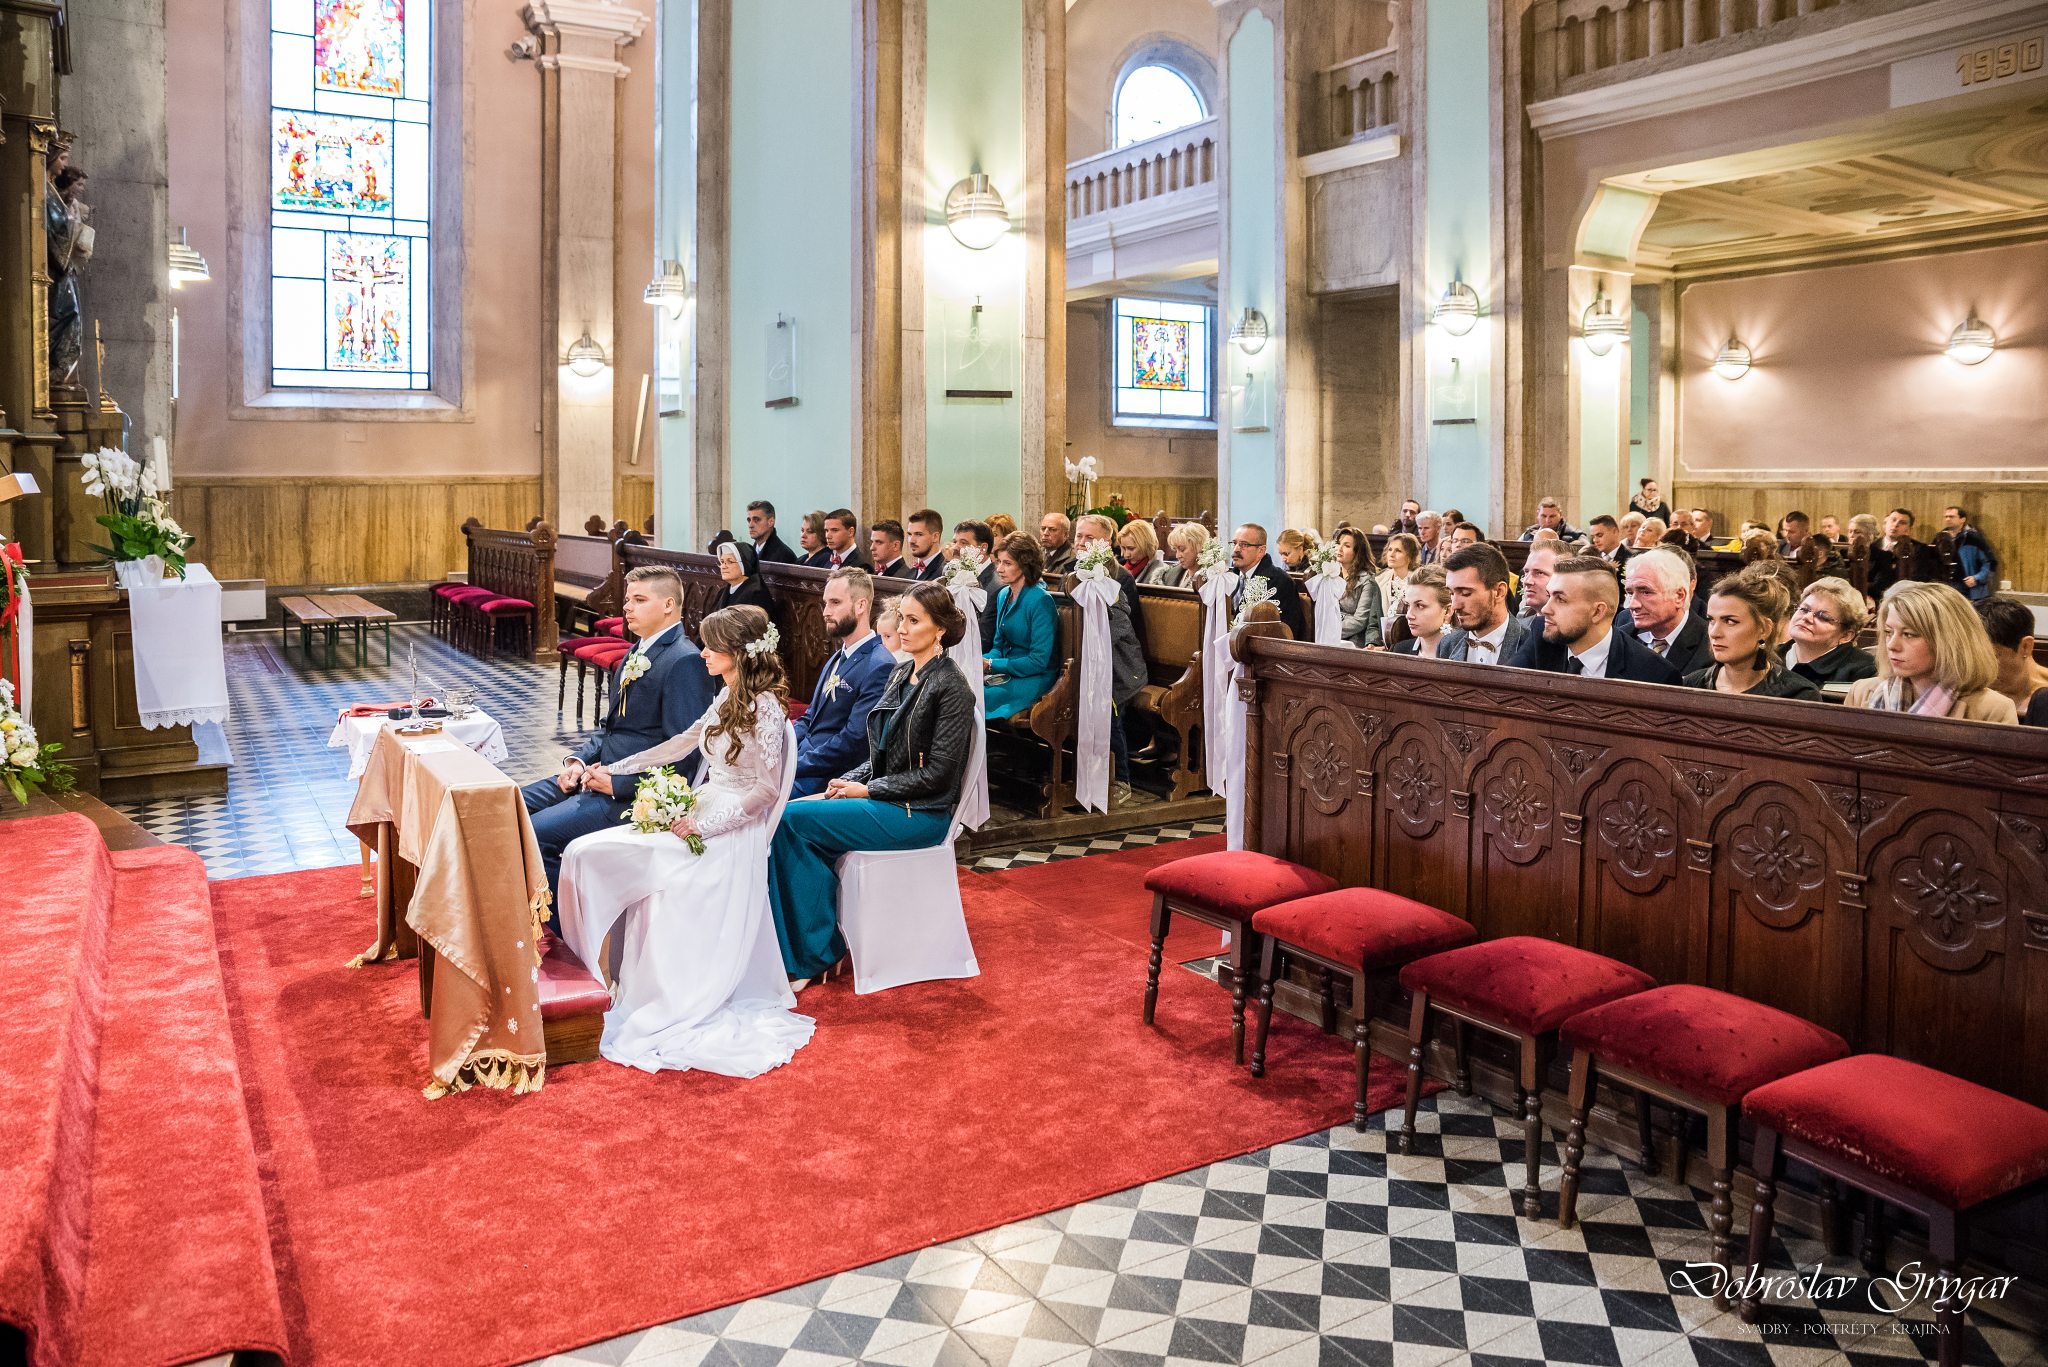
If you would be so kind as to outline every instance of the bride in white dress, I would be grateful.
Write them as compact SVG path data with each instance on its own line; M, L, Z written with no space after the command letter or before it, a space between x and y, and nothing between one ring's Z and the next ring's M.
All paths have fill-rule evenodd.
M767 854L794 776L795 744L785 709L786 682L770 620L758 607L746 606L713 612L701 627L705 667L724 684L707 712L683 734L607 767L618 776L678 762L701 748L706 764L695 810L668 830L641 834L628 825L576 839L565 850L557 908L563 939L591 971L603 973L607 935L616 979L600 1045L604 1058L649 1071L690 1068L749 1078L786 1063L811 1036L815 1022L792 1011L795 1001L782 962L767 889ZM691 854L685 838L701 835L705 853Z

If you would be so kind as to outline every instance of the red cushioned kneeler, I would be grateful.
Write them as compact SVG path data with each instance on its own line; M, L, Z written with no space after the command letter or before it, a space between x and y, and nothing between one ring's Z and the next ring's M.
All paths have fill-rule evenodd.
M1165 941L1175 911L1231 934L1229 954L1233 977L1232 1010L1233 1061L1243 1063L1244 1013L1248 975L1256 972L1255 932L1250 925L1252 915L1266 906L1334 889L1334 880L1316 870L1275 857L1248 851L1220 851L1176 860L1150 871L1144 885L1154 893L1150 954L1142 1017L1146 1024L1153 1024Z

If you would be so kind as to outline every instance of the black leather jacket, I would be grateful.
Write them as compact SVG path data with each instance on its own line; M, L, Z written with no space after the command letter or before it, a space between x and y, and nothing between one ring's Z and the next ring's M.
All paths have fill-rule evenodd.
M971 686L950 657L942 654L927 664L914 688L910 681L912 668L909 662L898 664L866 723L871 757L844 777L867 786L870 798L916 810L953 810L962 789L974 739L975 715Z

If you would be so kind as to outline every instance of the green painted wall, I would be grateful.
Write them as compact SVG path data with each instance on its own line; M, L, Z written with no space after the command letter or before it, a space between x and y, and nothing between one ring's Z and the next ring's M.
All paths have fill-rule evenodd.
M1650 477L1650 404L1653 352L1650 334L1650 318L1646 311L1639 308L1632 311L1630 342L1631 368L1630 374L1629 465L1627 494L1633 498L1638 488L1638 480Z
M853 0L738 0L732 7L730 194L730 528L741 527L745 502L766 495L781 504L784 529L793 531L804 509L852 505L856 418L852 392L854 256ZM797 319L796 406L766 409L769 334L779 314ZM716 529L698 528L698 542Z
M1263 13L1249 13L1229 40L1227 56L1226 172L1228 179L1228 252L1217 332L1219 353L1217 381L1225 466L1221 489L1223 526L1256 521L1276 535L1281 525L1276 433L1235 430L1245 425L1273 426L1276 380L1288 338L1279 312L1280 286L1275 254L1279 200L1275 30ZM1248 358L1224 339L1245 307L1257 308L1269 321L1274 336L1258 354Z
M1024 100L1024 21L1021 0L929 0L926 19L925 198L930 207L924 232L927 502L951 522L1001 511L1029 516L1023 495L1021 446L1024 241L1017 224L1025 197ZM970 251L955 239L944 222L944 199L955 182L977 170L988 175L1012 215L1013 231L986 250ZM1010 399L948 399L946 389L1010 389Z
M698 275L695 254L696 186L694 131L696 101L695 40L698 19L695 0L670 0L657 10L656 162L658 175L655 241L657 258L682 261L694 282ZM656 544L700 544L692 524L695 493L693 439L696 398L686 385L694 370L694 304L677 321L658 314L655 327L657 375L663 336L679 336L681 374L685 380L681 413L654 420Z
M1464 338L1452 339L1435 327L1424 326L1422 336L1431 407L1423 503L1434 509L1456 507L1483 524L1491 518L1499 481L1490 454L1492 363L1491 330L1501 302L1491 232L1493 183L1489 118L1493 64L1488 35L1488 6L1475 0L1424 0L1424 118L1426 122L1424 180L1425 240L1423 279L1417 282L1426 316L1455 276L1470 284L1480 295L1482 319ZM1475 417L1474 422L1437 422L1435 399L1452 378L1452 358L1458 360L1458 389L1471 395L1472 406L1456 410Z

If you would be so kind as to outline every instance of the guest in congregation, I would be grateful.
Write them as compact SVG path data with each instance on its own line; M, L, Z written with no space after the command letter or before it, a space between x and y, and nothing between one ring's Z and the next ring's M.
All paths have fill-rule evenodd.
M1305 574L1311 547L1305 535L1297 529L1289 528L1283 530L1273 543L1274 560L1291 574Z
M1668 524L1662 519L1646 516L1636 528L1631 545L1631 550L1646 550L1654 548L1662 543L1662 539L1668 529Z
M1451 526L1449 537L1449 553L1454 554L1466 548L1486 541L1483 529L1468 521L1460 521Z
M1439 563L1448 550L1442 539L1444 523L1441 515L1435 511L1425 510L1418 515L1418 529L1416 533L1419 549L1418 564Z
M1589 520L1587 531L1588 549L1592 553L1618 568L1624 565L1632 551L1623 542L1619 524L1612 515L1600 514Z
M1157 582L1167 586L1193 589L1197 587L1200 557L1211 539L1207 527L1198 522L1181 522L1174 525L1168 532L1167 548L1172 558L1167 570Z
M1562 542L1552 538L1533 541L1525 558L1521 576L1522 601L1518 612L1525 620L1525 625L1535 630L1539 625L1531 620L1539 616L1547 600L1548 585L1556 564L1569 556Z
M1509 571L1504 556L1490 544L1480 543L1452 553L1444 562L1452 604L1453 629L1438 646L1438 657L1494 666L1518 651L1530 627L1512 614L1509 601Z
M719 575L725 586L718 596L714 610L744 606L757 607L772 617L772 600L760 577L758 560L753 545L748 542L728 540L718 546L716 552Z
M1145 688L1149 678L1143 642L1143 618L1137 602L1137 581L1125 566L1112 559L1111 564L1120 592L1107 611L1112 653L1110 745L1115 767L1111 806L1123 806L1131 797L1127 718L1131 701ZM1100 546L1114 548L1119 529L1110 517L1100 514L1085 514L1074 525L1077 553L1086 553Z
M1406 581L1400 601L1405 638L1386 647L1393 652L1432 658L1438 656L1440 647L1449 633L1452 601L1444 569L1440 564L1419 566Z
M815 510L803 516L799 532L798 563L817 568L825 558L829 558L829 549L825 541L824 528L825 513L821 510Z
M1670 524L1673 516L1672 509L1660 497L1658 486L1655 480L1646 477L1639 479L1639 491L1630 501L1631 508L1642 513L1646 518L1656 518Z
M1778 553L1789 567L1799 592L1823 575L1839 573L1840 565L1832 543L1814 534L1810 518L1802 511L1794 510L1786 514L1780 524Z
M900 612L898 598L892 597L880 601L876 617L875 630L884 648L894 663L901 663L906 657L906 652L901 649L899 641Z
M1441 515L1443 532L1443 537L1448 539L1451 531L1459 524L1467 520L1461 509L1451 508L1443 511Z
M1532 541L1537 530L1547 528L1554 530L1563 540L1574 541L1581 539L1581 534L1567 524L1560 501L1553 496L1546 496L1539 501L1536 522L1527 527L1519 539L1525 542Z
M776 516L774 504L767 500L754 500L747 505L746 518L749 535L757 561L761 563L797 563L800 558L780 537L776 529Z
M605 1013L600 1050L605 1059L649 1071L695 1069L748 1079L786 1062L812 1036L814 1022L793 1013L794 999L773 955L774 929L767 879L770 826L783 801L787 732L785 673L772 625L764 611L744 607L713 611L702 621L703 663L722 683L715 700L677 736L614 763L616 781L702 754L706 778L695 787L697 807L664 831L641 833L619 825L578 838L567 848L561 876L559 916L564 941L588 965L603 962L607 937L613 936L618 965L613 1004Z
M924 508L912 513L905 529L904 577L919 581L936 581L943 573L946 562L944 543L945 525L940 514L931 508Z
M1548 574L1540 620L1530 624L1516 651L1505 658L1505 664L1547 672L1667 684L1679 682L1677 671L1624 630L1616 630L1621 597L1620 583L1612 564L1596 556L1580 555L1557 559Z
M902 645L911 659L894 667L883 696L867 719L868 754L861 763L828 785L822 797L790 803L774 836L769 857L769 890L786 970L796 988L805 986L845 957L846 947L838 925L838 858L855 850L901 850L929 847L945 840L966 774L978 722L970 683L944 651L962 638L966 623L946 589L935 583L919 583L900 599ZM1015 537L1005 542L1002 554L1014 559Z
M850 770L866 753L866 718L881 697L896 661L870 622L874 614L873 578L863 569L842 569L831 572L822 591L821 613L827 637L838 645L822 667L805 713L794 722L797 745L797 765L792 797L805 797L821 792L828 781Z
M995 544L999 545L1010 535L1017 531L1018 527L1014 518L1004 513L996 513L982 520L989 526Z
M1621 628L1633 632L1641 642L1671 663L1681 677L1713 663L1704 617L1692 610L1693 581L1696 573L1691 557L1675 547L1661 546L1633 556L1624 571L1624 592L1628 607Z
M1345 587L1339 601L1343 643L1360 648L1368 648L1382 643L1384 602L1381 597L1369 541L1366 534L1355 528L1347 527L1335 533L1337 563L1343 574Z
M1847 705L1928 716L2016 724L2018 713L2011 699L1993 690L1999 666L1985 627L1965 597L1949 584L1934 582L1900 582L1887 591L1876 612L1880 638L1877 675L1852 684Z
M1177 567L1160 553L1156 532L1148 519L1134 517L1117 532L1116 540L1119 558L1125 570L1136 582L1153 584L1177 582Z
M1841 529L1839 519L1834 515L1823 515L1820 520L1817 534L1830 545L1839 549L1845 543L1846 539Z
M1421 547L1417 536L1404 532L1396 532L1388 537L1382 548L1382 567L1376 578L1388 614L1398 614L1404 610L1404 591L1409 578L1422 563Z
M1996 596L1977 601L1974 606L1985 628L1997 662L1998 674L1992 688L2014 704L2020 724L2033 727L2048 726L2048 668L2044 668L2034 659L2036 623L2032 609L2012 599Z
M1820 691L1812 681L1786 668L1775 647L1790 610L1790 597L1781 581L1767 570L1754 566L1723 578L1713 586L1707 609L1708 637L1714 663L1684 676L1683 683L1689 687L1753 696L1821 701Z
M998 720L1026 710L1049 690L1057 677L1057 609L1042 582L1044 562L1039 544L1027 535L1014 533L998 544L995 561L997 579L1002 585L995 599L996 611L984 661L985 677L984 702L988 720Z
M1672 546L1682 550L1691 556L1696 556L1710 548L1693 534L1690 514L1685 510L1679 510L1673 516L1665 532L1659 540L1659 545Z
M872 571L873 567L858 545L858 520L850 509L840 508L826 514L824 521L825 548L820 555L812 557L807 563L819 569L856 568Z
M985 645L993 640L997 592L1000 586L996 580L994 557L995 535L987 523L970 519L954 525L953 556L957 558L970 545L979 552L983 563L977 578L985 596L978 618L979 639Z
M1915 539L1912 533L1916 517L1910 509L1895 508L1885 517L1883 538L1870 548L1866 593L1875 600L1882 600L1894 584L1909 581L1942 581L1944 577L1938 556L1932 547Z
M1779 553L1777 540L1768 530L1757 528L1746 532L1742 538L1741 563L1743 570L1772 575L1777 579L1790 597L1801 592L1802 586L1797 571Z
M1043 569L1046 576L1061 576L1072 569L1076 551L1072 543L1072 524L1064 513L1051 510L1042 518L1039 539L1043 555Z
M1967 511L1952 504L1943 510L1944 531L1950 536L1954 548L1956 586L1974 601L1987 601L1997 588L1997 578L2000 562L1981 530L1971 523Z
M1312 641L1302 587L1268 553L1267 530L1259 524L1241 524L1232 534L1231 565L1240 574L1237 592L1233 599L1233 609L1241 601L1248 580L1253 577L1265 579L1273 591L1270 599L1296 641Z
M1388 534L1399 534L1416 535L1419 529L1418 518L1422 510L1418 501L1411 499L1402 502L1399 516L1389 525Z
M911 578L909 563L903 554L904 532L902 524L894 519L884 519L871 524L869 530L868 551L874 574L879 578Z
M1627 510L1621 516L1617 524L1623 546L1633 549L1635 545L1637 532L1646 520L1644 515L1633 510Z
M1868 615L1863 598L1846 579L1826 575L1810 585L1791 614L1782 654L1785 667L1820 688L1832 683L1851 683L1873 676L1878 669L1874 657L1856 643Z
M597 733L564 759L559 774L527 784L522 791L551 891L558 891L563 852L574 838L617 825L637 792L638 778L612 777L605 764L652 747L686 731L711 706L712 690L706 664L681 627L683 589L674 569L646 564L627 573L622 610L626 627L636 643L609 676L611 711Z

